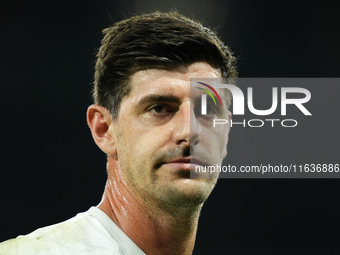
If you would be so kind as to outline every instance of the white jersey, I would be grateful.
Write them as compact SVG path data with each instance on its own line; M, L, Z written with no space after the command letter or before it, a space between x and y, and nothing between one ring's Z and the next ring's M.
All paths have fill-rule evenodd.
M87 212L77 214L76 216L66 221L53 225L38 229L27 235L23 236L19 236L15 239L11 239L0 244L0 255L91 255L146 255L103 211L95 207L91 207Z

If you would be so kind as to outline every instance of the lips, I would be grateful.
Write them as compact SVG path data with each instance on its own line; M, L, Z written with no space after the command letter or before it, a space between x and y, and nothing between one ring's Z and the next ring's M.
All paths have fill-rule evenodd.
M195 158L180 158L178 159L166 162L163 165L170 168L174 170L192 170L197 166L203 166L207 165L205 164L201 161Z

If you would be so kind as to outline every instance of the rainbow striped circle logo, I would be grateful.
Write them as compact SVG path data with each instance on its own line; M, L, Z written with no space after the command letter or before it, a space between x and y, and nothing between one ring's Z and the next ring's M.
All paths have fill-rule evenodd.
M215 89L211 86L202 82L196 82L198 83L205 86L215 93L215 94L219 100L219 101L222 107L222 102L219 95ZM199 87L195 87L202 90L208 94L213 100L216 106L217 106L216 100L215 99L211 92L206 89Z

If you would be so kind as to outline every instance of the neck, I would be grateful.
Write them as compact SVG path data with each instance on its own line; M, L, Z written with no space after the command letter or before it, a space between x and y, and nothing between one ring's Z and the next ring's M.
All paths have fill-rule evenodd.
M196 235L199 213L201 209L201 205L193 208L173 206L157 203L152 204L152 202L143 200L138 198L127 185L122 176L118 162L113 158L108 156L108 178L102 200L98 207L110 217L120 229L122 229L131 240L148 255L161 254L167 255L170 254L187 255L192 254Z

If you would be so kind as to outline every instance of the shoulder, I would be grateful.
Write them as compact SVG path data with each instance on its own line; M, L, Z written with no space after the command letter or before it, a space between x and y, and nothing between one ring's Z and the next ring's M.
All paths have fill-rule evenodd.
M59 254L68 255L73 255L78 254L85 255L89 254L94 255L118 254L123 254L117 241L113 239L102 224L88 213L82 213L70 219L61 223L38 229L27 235L23 236L19 236L15 239L8 240L0 244L0 255L55 255Z
M19 236L15 239L11 239L2 243L0 243L0 255L12 255L16 254L21 255L21 254L30 255L36 254L37 255L51 254L52 249L51 245L45 242L39 241L39 239L32 238L28 236Z

